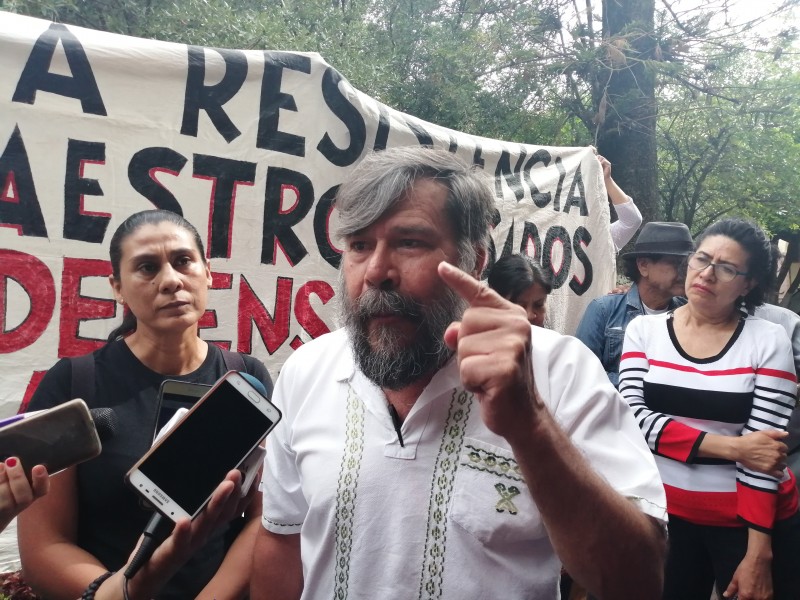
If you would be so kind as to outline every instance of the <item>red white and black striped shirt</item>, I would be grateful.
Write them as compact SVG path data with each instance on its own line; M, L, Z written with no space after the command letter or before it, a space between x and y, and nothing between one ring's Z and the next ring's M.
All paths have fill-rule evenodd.
M717 356L701 359L690 356L683 350L674 333L672 314L637 317L628 325L620 365L620 392L628 402L655 458L667 493L668 513L698 524L724 526L747 525L765 531L771 530L773 523L798 511L798 500L793 476L787 469L780 480L748 469L740 463L696 456L705 433L735 436L766 429L785 429L796 402L796 381L791 344L784 330L779 326L755 317L742 319L729 342Z

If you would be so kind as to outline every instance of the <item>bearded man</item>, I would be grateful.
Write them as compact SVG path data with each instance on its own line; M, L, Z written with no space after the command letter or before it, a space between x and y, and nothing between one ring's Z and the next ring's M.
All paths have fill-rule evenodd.
M344 327L300 347L285 364L275 386L274 400L285 416L269 438L263 481L263 518L254 553L253 599L526 599L556 599L561 562L575 578L600 598L660 598L664 548L665 496L654 462L628 408L610 384L598 360L578 340L529 326L524 310L500 297L476 279L486 262L493 197L485 178L452 154L431 149L396 148L367 156L337 193L339 233L344 242L339 294Z

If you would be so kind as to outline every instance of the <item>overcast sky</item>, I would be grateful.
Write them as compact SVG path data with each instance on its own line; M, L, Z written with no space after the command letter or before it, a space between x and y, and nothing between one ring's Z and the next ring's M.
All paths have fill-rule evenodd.
M735 22L743 22L764 16L775 10L785 0L732 0L729 4L729 18ZM691 6L705 6L707 7L715 5L720 6L723 4L722 0L679 0L680 6L688 8ZM787 18L797 23L799 18L795 9L794 14L790 13L781 16L779 20L785 24Z

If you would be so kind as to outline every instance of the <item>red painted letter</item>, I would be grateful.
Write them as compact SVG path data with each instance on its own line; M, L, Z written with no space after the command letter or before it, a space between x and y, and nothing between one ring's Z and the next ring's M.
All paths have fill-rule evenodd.
M31 255L8 249L0 249L0 354L12 353L33 344L44 332L52 316L55 303L55 291L53 278L47 266L39 259ZM21 286L30 299L30 312L15 329L8 330L8 316L7 291L9 278Z

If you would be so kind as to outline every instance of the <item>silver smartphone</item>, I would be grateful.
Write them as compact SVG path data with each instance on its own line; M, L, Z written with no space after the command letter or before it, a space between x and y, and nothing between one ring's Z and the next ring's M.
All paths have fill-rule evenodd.
M18 457L29 480L31 469L38 464L43 464L51 475L66 468L95 457L101 453L101 445L94 422L85 402L80 399L74 399L52 408L32 415L19 415L19 420L0 429L0 461L12 456Z
M225 375L190 409L170 432L158 441L131 469L126 476L127 483L162 514L176 522L182 518L194 518L203 508L220 482L230 470L241 468L243 462L280 420L281 413L243 377L234 370Z

